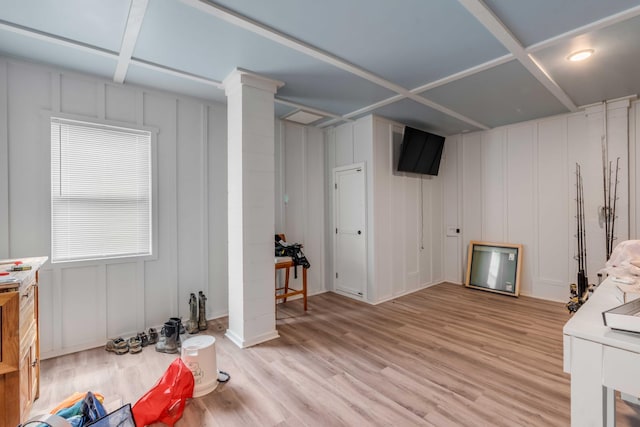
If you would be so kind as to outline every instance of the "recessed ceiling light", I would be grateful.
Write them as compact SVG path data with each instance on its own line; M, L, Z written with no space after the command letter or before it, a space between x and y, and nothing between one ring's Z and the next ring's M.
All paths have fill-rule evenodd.
M593 55L594 51L593 49L584 49L586 50L582 50L574 52L567 57L568 60L574 62L581 61L586 59Z

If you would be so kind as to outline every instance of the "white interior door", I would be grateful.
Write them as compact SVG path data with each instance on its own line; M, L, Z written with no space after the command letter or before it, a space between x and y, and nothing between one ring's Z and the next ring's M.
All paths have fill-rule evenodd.
M367 267L366 262L366 222L365 171L364 164L357 164L334 169L334 223L335 227L334 250L334 289L338 292L364 299L366 298Z

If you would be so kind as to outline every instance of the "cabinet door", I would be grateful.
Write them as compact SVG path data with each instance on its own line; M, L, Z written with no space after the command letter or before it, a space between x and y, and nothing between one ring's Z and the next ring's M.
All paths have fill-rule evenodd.
M30 402L33 403L39 396L39 362L37 349L37 345L34 341L34 343L30 348L30 361L29 384L31 389L30 392Z
M37 322L37 287L34 283L25 288L20 297L20 331L21 351L31 344L35 337Z
M32 395L33 402L39 398L40 382L40 342L39 319L39 289L37 284L38 272L36 272L36 284L34 287L34 296L35 318L35 339L32 350L33 352L35 364L32 362L33 371L32 369L33 379L33 388L34 392Z
M31 372L32 366L31 368L32 357L31 348L28 351L24 353L20 363L20 378L19 383L20 395L20 399L21 421L25 421L28 417L30 411L32 400L32 384L30 380Z
M19 293L17 292L8 292L0 293L0 375L17 371L19 366L20 353L19 318Z

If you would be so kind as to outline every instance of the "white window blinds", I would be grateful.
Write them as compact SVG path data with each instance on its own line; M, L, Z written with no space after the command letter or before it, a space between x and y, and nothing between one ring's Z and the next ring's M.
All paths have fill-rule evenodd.
M51 118L51 209L52 233L51 238L52 262L57 262L151 255L152 232L151 132L55 118Z

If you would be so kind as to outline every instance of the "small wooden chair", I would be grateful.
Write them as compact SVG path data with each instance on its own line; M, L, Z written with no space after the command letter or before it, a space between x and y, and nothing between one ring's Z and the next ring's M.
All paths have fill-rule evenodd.
M295 266L292 257L275 257L275 296L276 304L279 299L283 299L283 302L286 303L287 298L302 294L304 309L304 311L307 311L307 268L302 267L302 278L303 286L301 290L289 289L290 268ZM277 278L278 270L285 269L285 282L283 287L278 287ZM278 234L280 240L287 242L284 234ZM281 293L278 291L284 291Z

